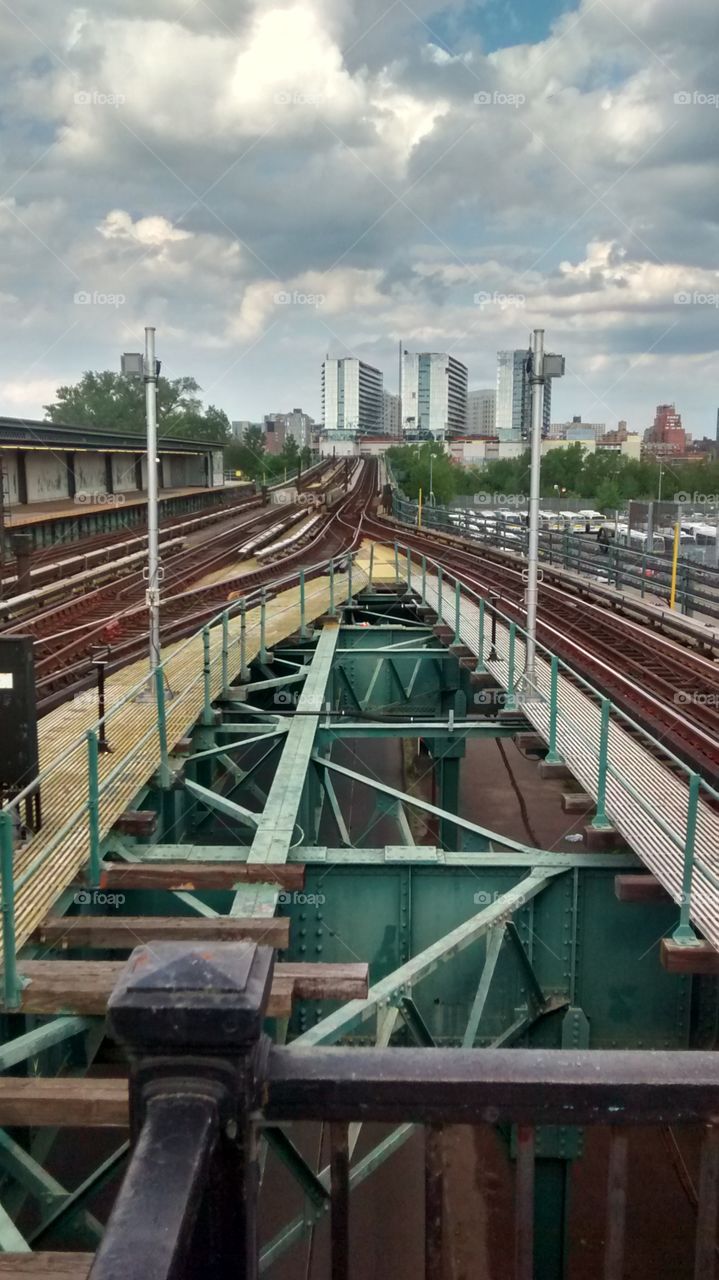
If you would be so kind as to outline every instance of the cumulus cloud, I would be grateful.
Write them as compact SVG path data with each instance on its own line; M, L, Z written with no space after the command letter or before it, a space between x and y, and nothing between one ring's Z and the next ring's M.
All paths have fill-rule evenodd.
M622 377L610 407L620 416L650 417L651 401L681 398L692 430L710 430L716 391L707 361L716 346L716 310L705 300L717 289L717 119L714 49L719 38L719 12L706 0L621 0L574 3L535 44L509 28L504 47L485 52L481 7L470 21L461 0L421 0L387 7L385 0L222 0L188 8L163 0L148 8L137 0L102 0L66 12L44 0L26 0L21 21L0 7L0 154L2 161L0 296L6 403L25 412L40 412L39 382L65 381L89 367L117 367L119 353L155 321L165 366L214 388L231 417L251 417L287 402L319 410L319 362L327 348L366 356L385 368L388 387L396 384L396 340L451 350L468 362L472 383L492 381L496 348L525 341L532 325L545 325L551 344L564 350L572 376L556 394L570 412L586 412L587 385ZM73 303L76 291L123 297L116 307Z

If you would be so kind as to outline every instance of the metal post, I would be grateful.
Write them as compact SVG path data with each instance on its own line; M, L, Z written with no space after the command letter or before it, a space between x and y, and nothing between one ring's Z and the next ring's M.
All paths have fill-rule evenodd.
M93 656L93 663L97 671L98 717L98 729L99 733L98 748L101 753L107 753L111 751L106 737L105 714L105 675L109 654L107 650L104 656Z
M16 1008L19 1003L20 984L17 972L16 957L14 905L14 873L13 868L14 834L12 813L6 810L0 810L0 876L2 896L3 964L4 1003L9 1008Z
M437 610L439 623L442 623L443 619L443 573L441 565L437 565L437 585L438 595Z
M511 622L509 628L509 644L507 678L507 696L505 705L507 709L515 709L516 705L516 700L514 692L515 655L516 643L516 623Z
M146 1280L150 1257L154 1276L201 1275L211 1280L231 1275L256 1280L259 1272L257 1214L259 1170L256 1118L266 1086L268 1043L262 1034L271 988L274 954L271 948L230 942L179 945L161 942L135 950L108 1004L108 1029L130 1061L130 1126L132 1146L128 1167L91 1268L97 1280ZM206 973L222 975L221 989L208 985Z
M336 613L335 608L334 574L334 562L331 558L329 562L329 616L334 618Z
M221 676L222 689L223 693L228 687L229 683L229 614L227 610L222 614L222 633Z
M351 551L348 556L347 585L347 603L351 605L353 592L352 589L352 575L353 557Z
M700 783L700 776L693 771L690 776L686 830L685 835L683 877L679 924L673 935L673 940L681 944L689 945L696 944L697 939L690 922L691 894Z
M424 605L426 602L426 585L427 567L426 556L421 556L421 600Z
M490 652L488 656L488 661L498 661L498 656L496 647L497 629L497 611L496 607L499 596L494 593L490 593L490 604L492 608L491 625L491 641Z
M249 672L246 661L247 635L247 610L246 601L243 597L240 604L240 682L248 680L249 676Z
M301 638L306 638L306 609L305 586L305 569L301 568L299 574L299 592L300 614L300 634Z
M165 688L164 671L160 665L154 673L156 700L158 734L160 750L160 769L162 785L165 786L169 785L171 772L169 765L165 696Z
M674 527L671 579L669 606L671 610L675 610L676 604L677 573L680 541L680 524L678 520Z
M611 825L606 816L606 784L608 760L609 727L611 703L609 699L603 698L601 702L600 736L597 785L596 813L591 825L596 829L608 829Z
M99 885L100 877L100 834L99 811L99 756L98 739L94 730L88 730L86 735L87 741L88 790L89 861L91 887L95 888Z
M398 543L396 540L394 543L395 571L395 576L397 581L399 581L399 556Z
M548 747L548 752L545 761L551 764L563 763L563 758L556 748L558 711L558 659L556 655L552 655L551 660L550 689L550 713Z
M147 435L147 488L148 530L147 586L146 599L148 610L150 671L154 670L160 663L160 594L161 572L159 558L158 515L157 438L157 372L155 354L155 327L145 327L144 375Z
M422 522L422 489L420 485L418 492L417 519L417 524L418 528L421 528Z
M485 626L485 602L484 597L480 597L479 604L478 645L477 663L475 667L475 672L480 673L485 671L484 656Z
M461 590L459 580L455 579L455 631L453 645L461 645Z
M373 574L374 554L374 542L370 542L369 566L368 581L368 586L371 591L372 585Z
M203 627L203 644L203 723L207 725L212 724L213 718L211 691L211 667L210 644L210 633L208 627Z
M260 614L260 662L264 664L267 660L266 639L266 608L267 604L266 595L266 589L263 587L261 591Z
M531 377L531 458L526 603L525 667L521 687L521 694L526 697L537 696L536 662L536 634L538 582L539 515L541 455L541 438L543 418L544 392L544 329L535 329L533 335Z
M411 587L411 556L410 551L408 547L405 548L406 556L406 566L407 564L406 575L407 585L408 591Z

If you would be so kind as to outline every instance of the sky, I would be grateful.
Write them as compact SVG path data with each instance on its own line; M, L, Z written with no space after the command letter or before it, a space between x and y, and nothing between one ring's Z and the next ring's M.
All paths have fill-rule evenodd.
M40 417L58 385L76 381L86 369L119 369L120 352L141 350L145 324L154 324L164 375L196 377L206 399L240 420L297 407L320 416L320 364L325 355L357 355L384 370L386 389L397 391L397 345L449 352L468 364L470 387L494 386L497 350L526 345L532 328L544 327L546 349L565 354L567 375L553 387L553 418L649 426L657 403L674 401L693 436L714 435L719 397L719 201L719 7L714 0L390 0L101 0L76 8L44 0L0 0L0 415Z

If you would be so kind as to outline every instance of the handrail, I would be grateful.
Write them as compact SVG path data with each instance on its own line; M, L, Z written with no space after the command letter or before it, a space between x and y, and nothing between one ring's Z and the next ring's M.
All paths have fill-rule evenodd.
M677 941L689 944L697 941L690 923L692 877L695 866L710 879L712 873L695 849L695 842L701 794L719 801L719 792L643 727L541 642L537 640L536 647L550 662L550 673L562 669L571 675L573 683L578 683L601 703L600 750L597 756L597 783L598 795L596 825L606 826L604 807L607 775L616 778L624 788L630 790L633 799L660 827L684 858L684 871L680 907L680 922L674 936ZM652 750L662 752L686 777L688 789L686 826L682 835L668 827L660 813L624 779L608 757L608 732L610 715L628 725L650 744ZM508 667L507 681L510 698L515 695L514 667L516 636L526 637L526 629L499 610L494 602L484 597L431 556L421 555L420 559L422 589L426 591L426 569L429 564L437 569L437 605L440 622L447 608L447 621L456 630L457 591L477 601L482 620L487 607L506 625L509 636ZM550 675L550 720L558 718L557 682ZM455 583L455 597L449 607L444 596L443 583ZM408 580L411 585L412 551L407 546L404 550L408 568ZM597 746L583 734L579 734L593 758ZM395 558L399 564L399 543L393 542ZM477 655L484 662L484 652ZM485 638L480 630L483 648Z

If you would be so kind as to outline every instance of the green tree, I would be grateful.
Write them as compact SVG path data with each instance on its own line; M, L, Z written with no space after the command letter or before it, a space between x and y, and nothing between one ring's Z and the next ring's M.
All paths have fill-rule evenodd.
M85 426L132 435L143 435L145 431L145 393L142 379L129 377L110 371L86 371L77 384L58 387L55 402L44 406L46 417L51 422ZM205 411L198 393L201 389L194 378L186 377L170 380L161 376L158 380L157 410L159 437L176 436L225 443L230 439L230 424L226 414L211 404Z

